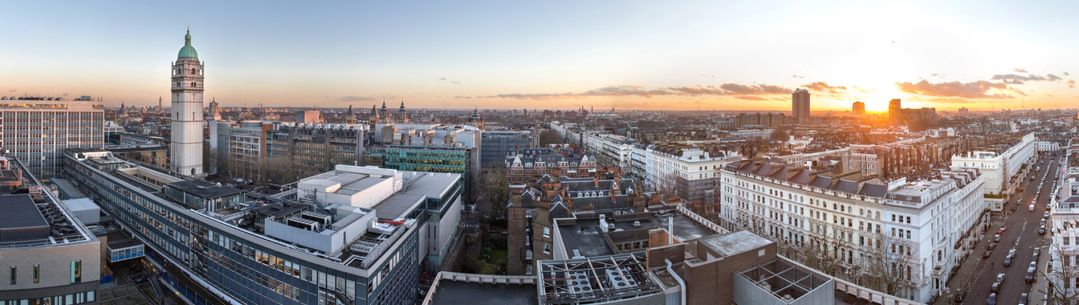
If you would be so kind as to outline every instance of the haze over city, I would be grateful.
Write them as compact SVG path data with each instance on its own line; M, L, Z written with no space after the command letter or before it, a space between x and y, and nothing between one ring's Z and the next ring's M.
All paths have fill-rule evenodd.
M414 108L572 109L580 107L659 110L789 110L789 93L796 88L808 88L814 96L813 111L846 110L852 101L864 101L869 112L887 110L887 100L900 97L906 105L949 111L964 107L974 110L1075 107L1079 102L1074 73L1078 73L1079 23L1072 13L1079 10L1076 2L946 2L934 1L871 3L857 1L771 2L688 1L658 4L650 1L482 2L441 1L406 4L350 1L306 2L184 2L197 14L162 8L153 2L127 1L57 3L28 1L7 4L0 14L0 33L6 46L0 49L0 95L76 96L89 95L103 98L106 105L156 105L157 98L168 95L168 75L162 73L188 27L210 75L205 93L227 106L258 105L277 106L366 107L384 100L404 100Z

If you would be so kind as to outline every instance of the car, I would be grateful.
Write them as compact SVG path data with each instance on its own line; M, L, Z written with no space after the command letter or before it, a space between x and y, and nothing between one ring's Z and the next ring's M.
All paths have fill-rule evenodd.
M1007 228L1006 226L1002 226L998 229L997 234L999 235L1003 235Z
M1033 203L1028 206L1028 211L1032 211L1031 212L1035 210L1035 203L1034 205Z
M1044 235L1046 232L1046 228L1044 224L1042 225L1041 225L1037 231L1038 234L1040 235Z
M992 250L986 250L983 255L983 259L986 259L990 257L993 252Z
M996 305L997 303L997 295L995 292L990 294L987 300L987 305Z
M993 242L989 242L991 243L987 244L986 249L992 251L990 250L994 250L997 244L998 243Z
M959 289L953 296L953 303L962 303L966 297L967 293L965 290Z
M1024 293L1021 294L1017 302L1018 305L1027 305L1029 301L1029 293L1024 292Z
M1033 252L1033 261L1037 261L1040 256L1041 248L1035 248Z
M1043 215L1043 219L1048 219L1050 215L1049 211L1045 211Z
M1006 278L1006 274L1004 273L998 273L991 288L992 292L999 292L1005 282Z
M1034 266L1030 266L1027 270L1025 275L1024 280L1027 283L1031 283L1034 281L1036 273L1036 269Z
M1014 260L1012 255L1008 254L1010 255L1006 256L1003 262L1003 266L1006 267L1010 267L1013 261Z
M1001 235L999 234L995 234L993 238L993 242L996 243L1000 241L1001 239Z
M1033 260L1029 263L1028 268L1034 268L1036 272L1037 266L1037 261L1035 260Z

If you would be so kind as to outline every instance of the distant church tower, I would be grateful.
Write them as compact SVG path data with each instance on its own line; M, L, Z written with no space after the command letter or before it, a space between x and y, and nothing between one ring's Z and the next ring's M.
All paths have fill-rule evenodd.
M171 169L181 175L198 177L203 175L203 131L204 117L203 113L204 67L191 43L191 36L189 30L185 36L185 44L179 51L177 61L172 64L171 90L172 94L171 111L171 138L170 149Z

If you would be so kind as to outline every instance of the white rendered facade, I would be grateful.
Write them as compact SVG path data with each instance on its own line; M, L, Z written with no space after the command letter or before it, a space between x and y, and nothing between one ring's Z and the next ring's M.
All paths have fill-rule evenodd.
M964 155L955 155L952 159L952 168L963 168L978 169L987 178L983 190L983 194L1008 194L1013 192L1014 186L1009 184L1010 178L1018 173L1023 164L1033 161L1037 150L1036 139L1033 133L1025 135L1020 142L1000 153L988 151L974 151Z
M1051 216L1048 229L1052 235L1052 243L1049 250L1051 257L1050 273L1049 277L1056 287L1063 287L1067 290L1063 293L1073 297L1079 294L1079 250L1079 226L1074 225L1079 222L1079 164L1075 164L1078 159L1075 155L1079 152L1079 144L1073 140L1065 154L1065 163L1061 163L1062 172L1050 172L1049 175L1056 175L1058 183L1051 198Z
M866 194L865 188L854 193L814 185L795 182L726 167L721 172L721 224L732 230L745 229L789 246L799 253L821 253L838 259L842 269L835 276L857 278L874 272L873 264L886 265L908 282L895 295L925 303L943 289L953 266L959 263L964 251L970 251L970 242L962 237L978 222L985 207L980 190L984 181L977 171L969 170L942 173L943 179L908 183L901 179L880 187L873 195ZM956 251L955 245L963 245Z
M674 153L649 147L645 152L646 163L645 184L649 189L662 191L666 193L674 193L687 200L703 200L707 203L715 203L714 191L718 186L718 181L720 170L726 164L741 159L735 152L728 152L717 157L699 148L689 148L677 149Z
M204 68L203 63L197 58L197 54L193 57L185 56L184 51L191 47L191 37L189 32L185 38L185 46L178 57L177 61L172 64L171 79L171 120L171 134L170 153L171 171L187 176L203 176L203 132L204 116L203 112Z

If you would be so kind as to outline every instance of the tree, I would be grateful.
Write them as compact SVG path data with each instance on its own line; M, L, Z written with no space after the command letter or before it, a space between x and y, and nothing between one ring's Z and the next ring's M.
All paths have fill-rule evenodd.
M770 136L771 140L776 141L785 141L789 140L789 133L784 129L775 129Z
M1049 247L1051 256L1049 257L1050 267L1039 266L1037 274L1048 282L1047 290L1041 290L1049 299L1049 304L1072 304L1075 300L1079 299L1079 289L1069 289L1070 280L1078 276L1079 266L1079 262L1074 262L1076 255L1068 255L1061 246L1055 244Z
M263 159L259 163L259 183L264 184L270 183L280 185L294 182L300 178L301 173L292 163L288 158L280 157L271 157Z
M561 143L561 138L558 133L550 129L546 129L540 133L539 137L539 141L541 146L546 146L550 144L557 144Z

